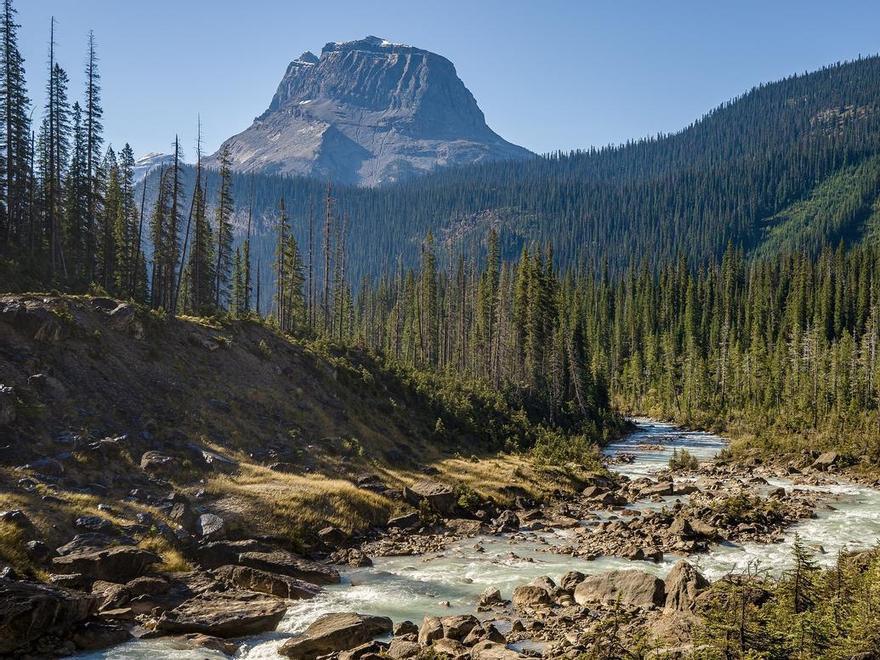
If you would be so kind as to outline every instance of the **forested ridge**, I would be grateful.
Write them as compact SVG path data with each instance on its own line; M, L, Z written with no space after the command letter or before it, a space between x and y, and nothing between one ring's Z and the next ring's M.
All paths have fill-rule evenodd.
M55 58L55 26L51 25L46 107L38 130L31 126L12 0L5 0L0 20L3 157L0 250L4 288L102 292L140 302L164 313L265 318L283 333L369 348L396 365L489 385L549 427L597 438L617 423L611 407L666 416L688 423L833 434L848 428L857 440L878 429L878 248L875 239L880 228L880 57L860 59L759 87L718 108L679 133L600 149L450 170L379 189L340 188L328 182L232 172L227 153L219 154L220 171L202 168L200 142L195 145L195 166L183 165L182 147L175 138L172 163L152 171L141 189L134 186L132 149L104 147L96 39L88 37L85 89L72 103L67 74Z

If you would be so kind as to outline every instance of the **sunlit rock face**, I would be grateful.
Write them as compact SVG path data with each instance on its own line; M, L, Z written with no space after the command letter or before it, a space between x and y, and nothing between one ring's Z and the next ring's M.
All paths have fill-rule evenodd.
M316 176L342 183L372 186L393 182L440 167L506 159L520 159L532 156L529 151L506 141L489 128L473 96L458 77L453 64L444 57L425 50L372 37L356 41L326 44L319 57L307 52L291 62L267 110L244 131L226 140L236 170ZM208 163L216 166L216 154Z

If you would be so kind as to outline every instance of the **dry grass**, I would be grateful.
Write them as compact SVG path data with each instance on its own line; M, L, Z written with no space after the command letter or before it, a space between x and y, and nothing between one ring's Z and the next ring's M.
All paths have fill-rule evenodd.
M25 551L25 540L23 532L18 526L12 523L0 521L0 561L10 565L19 572L26 573L31 567L31 562Z
M334 525L346 531L360 530L386 521L392 509L392 503L386 498L359 488L347 481L320 476L307 476L279 473L259 466L247 464L241 467L240 473L234 476L217 476L207 482L205 491L216 500L212 508L225 518L233 532L238 524L253 534L259 533L285 537L296 543L311 536L323 526Z
M181 553L170 545L167 540L159 536L151 536L145 538L138 544L140 548L154 552L162 558L162 563L155 567L159 570L170 572L183 572L193 570L193 566L184 557Z

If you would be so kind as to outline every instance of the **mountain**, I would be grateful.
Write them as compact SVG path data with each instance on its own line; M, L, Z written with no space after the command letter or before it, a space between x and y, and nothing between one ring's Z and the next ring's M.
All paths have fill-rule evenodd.
M361 40L326 44L319 58L308 51L290 63L267 110L247 129L222 143L231 151L234 167L241 171L308 175L340 183L373 186L404 179L444 166L527 158L533 154L504 140L490 129L473 96L458 77L453 63L438 54L371 36ZM219 152L207 163L215 165Z
M154 168L158 168L169 165L173 163L173 155L154 152L150 152L136 160L133 172L134 176L133 180L135 184L140 183Z
M683 255L694 267L721 256L730 242L754 259L802 249L815 254L823 243L880 241L880 56L838 64L757 87L721 105L678 132L636 140L623 145L519 160L445 168L432 174L381 187L334 186L336 215L349 215L345 271L355 283L362 277L394 272L399 254L405 267L419 262L424 235L431 231L437 239L440 259L448 263L458 254L481 256L489 229L500 231L502 255L509 259L534 242L552 244L556 263L564 267L585 264L619 273L642 261L652 267ZM252 254L260 260L263 283L271 282L278 200L284 195L296 239L306 249L310 212L317 222L322 213L326 181L264 173L252 178L241 171L234 176L239 227L244 226L252 192L257 236ZM314 251L321 252L321 233L315 224ZM207 188L215 195L218 185L213 172Z

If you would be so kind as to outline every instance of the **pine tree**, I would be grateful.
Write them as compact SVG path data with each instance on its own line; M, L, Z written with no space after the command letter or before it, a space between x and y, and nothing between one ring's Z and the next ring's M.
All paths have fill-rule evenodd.
M0 122L3 128L3 200L5 204L5 211L0 228L0 234L7 245L23 245L29 212L30 164L31 157L29 104L25 80L24 61L17 46L17 25L12 0L5 0L0 18L0 100Z
M220 187L217 205L215 211L215 223L217 234L215 277L215 306L219 309L224 309L228 303L230 274L232 263L232 246L233 242L232 225L232 216L234 209L234 203L232 191L231 157L228 146L224 146L219 156L220 168Z
M100 203L99 195L102 174L99 170L100 154L103 142L102 132L103 128L102 120L103 112L100 97L100 75L98 71L96 48L94 33L90 30L88 40L88 48L86 68L84 129L85 133L85 162L87 185L87 214L88 219L86 231L87 240L85 257L90 270L87 275L91 279L95 253L94 235Z

